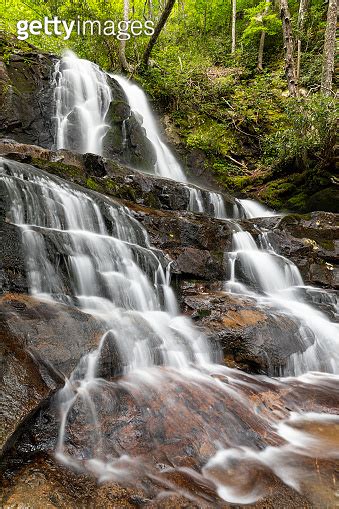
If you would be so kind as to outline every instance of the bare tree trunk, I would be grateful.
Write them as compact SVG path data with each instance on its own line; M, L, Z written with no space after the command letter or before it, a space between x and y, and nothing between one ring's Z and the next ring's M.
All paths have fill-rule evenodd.
M322 78L321 85L321 90L324 95L330 95L332 90L332 81L334 69L334 63L336 40L336 29L338 8L337 4L337 0L329 0L327 15L327 23L326 27L325 36L323 56Z
M167 20L171 13L174 6L176 0L168 0L156 27L153 34L150 39L143 56L143 64L147 68L151 52L153 48L156 43L161 31L165 25Z
M148 0L148 16L150 20L153 18L153 5L152 0Z
M128 62L127 61L125 52L126 46L126 40L121 40L119 46L119 59L122 69L126 71L126 72L130 72L132 69ZM126 22L130 21L129 20L129 0L124 0L124 7L123 20Z
M308 8L309 0L300 0L298 16L298 27L299 35L297 43L297 63L296 76L298 83L300 78L301 55L301 50L302 46L301 35L303 31L304 27L306 13Z
M232 18L231 25L232 39L231 52L232 54L235 53L236 47L236 0L232 0Z
M293 37L291 23L291 19L289 10L288 5L288 0L280 0L280 15L282 22L283 38L284 42L285 58L285 73L287 81L288 87L289 92L291 96L297 96L296 76L296 72L293 54Z
M258 70L262 71L263 69L263 56L264 50L265 36L265 32L264 29L261 33L259 45L258 54L258 61L257 66ZM263 18L267 13L270 5L270 0L266 0L266 6L263 14Z

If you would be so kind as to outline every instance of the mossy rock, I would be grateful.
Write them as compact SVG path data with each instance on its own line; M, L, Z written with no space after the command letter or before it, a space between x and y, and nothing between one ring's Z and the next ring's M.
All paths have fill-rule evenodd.
M307 210L313 211L314 210L319 210L329 212L334 212L339 213L339 189L332 187L330 188L326 188L315 193L307 200Z

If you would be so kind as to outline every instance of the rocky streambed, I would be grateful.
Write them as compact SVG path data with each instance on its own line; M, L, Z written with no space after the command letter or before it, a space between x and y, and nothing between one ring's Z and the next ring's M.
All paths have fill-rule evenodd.
M279 420L292 410L308 412L338 412L338 396L332 388L324 390L321 384L310 393L302 382L254 381L251 374L278 375L292 354L303 349L297 321L277 309L262 306L253 298L224 292L227 266L224 253L231 250L233 222L187 212L188 198L185 186L134 171L113 160L63 151L54 152L34 146L3 140L0 145L0 153L9 161L18 161L62 178L85 189L92 195L126 205L147 231L152 246L171 261L172 283L182 310L222 353L226 366L240 368L250 375L241 375L238 371L218 375L226 384L237 385L242 377L250 376L243 396L255 402L260 410L258 418L223 388L206 396L205 391L177 379L175 374L166 373L166 394L140 391L139 400L128 393L119 378L99 395L107 402L100 416L100 428L104 430L105 449L120 457L121 469L130 456L140 458L132 469L133 481L97 483L90 474L77 474L59 465L54 456L58 438L59 423L57 393L83 356L97 346L104 330L101 323L72 305L50 303L28 294L28 284L19 228L6 219L10 205L5 186L1 186L0 200L1 234L1 327L3 355L4 425L1 439L4 482L4 505L11 508L24 503L30 507L140 507L230 507L218 497L214 483L199 473L215 450L219 429L225 429L230 446L242 437L241 444L258 447L279 446L279 439L261 416L261 412ZM338 281L338 219L335 214L316 212L308 215L276 217L239 221L255 238L265 227L278 249L298 266L306 283L327 289L334 299ZM255 481L265 485L263 500L256 503L255 507L311 507L332 499L330 481L334 466L333 459L323 458L320 469L322 480L317 489L309 487L299 494L261 467L255 470ZM81 407L74 409L73 422L68 437L68 449L85 450L91 432ZM115 372L115 352L108 345L102 356L101 375L109 381ZM336 319L331 302L321 301L320 306L332 321ZM302 291L314 300L314 293L306 287ZM244 485L253 481L243 471Z

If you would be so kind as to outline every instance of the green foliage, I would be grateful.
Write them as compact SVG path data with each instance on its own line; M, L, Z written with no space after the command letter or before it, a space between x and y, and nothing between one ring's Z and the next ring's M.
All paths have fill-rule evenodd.
M311 164L321 163L323 164L331 158L334 143L336 128L337 110L335 100L332 98L325 97L320 94L314 94L307 98L303 98L298 100L291 98L286 100L284 104L284 114L285 120L283 126L273 133L266 136L264 140L264 156L267 162L277 168L285 168L289 165L296 167L305 168Z
M211 151L219 155L226 155L231 151L235 149L237 145L234 133L226 129L225 126L214 121L209 121L201 125L191 131L186 140L187 146L194 148L199 148L207 152Z
M275 35L281 31L281 22L277 14L272 9L272 4L264 0L254 7L245 9L245 18L248 22L248 23L242 35L242 41L246 44L250 44L257 39L258 34L264 32L270 35Z

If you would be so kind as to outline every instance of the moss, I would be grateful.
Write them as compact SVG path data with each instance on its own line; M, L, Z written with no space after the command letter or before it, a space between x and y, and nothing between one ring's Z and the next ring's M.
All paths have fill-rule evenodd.
M289 208L293 210L298 210L302 211L307 209L307 196L304 192L300 192L292 197L287 201L287 208Z
M86 183L86 187L87 187L92 190L97 191L99 191L101 187L100 186L94 179L90 177L91 178L87 178Z
M210 316L211 312L210 310L206 309L201 309L197 311L197 312L199 316L199 318L203 318L209 316Z
M334 212L339 213L339 190L333 186L334 187L328 188L328 187L313 194L307 201L306 206L308 210L320 210L330 212Z
M32 158L30 162L31 164L40 168L47 172L60 177L63 178L69 179L73 181L79 182L83 183L83 170L75 166L67 165L61 162L56 162L48 161L38 158Z
M335 249L335 245L334 240L324 239L322 239L317 242L321 245L319 246L323 247L325 250L330 251L334 251Z

